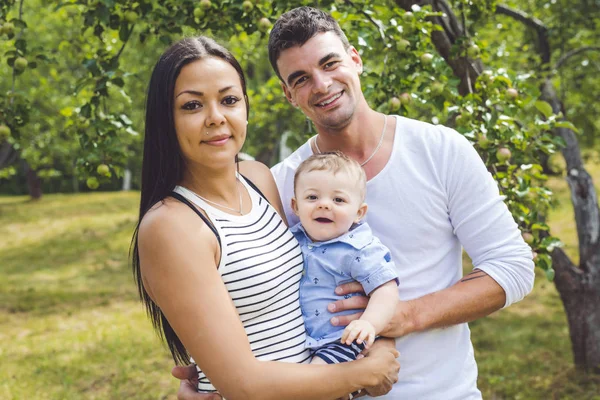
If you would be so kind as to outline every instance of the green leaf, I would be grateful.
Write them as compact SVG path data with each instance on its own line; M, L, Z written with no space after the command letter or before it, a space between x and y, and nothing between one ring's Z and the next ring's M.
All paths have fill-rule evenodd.
M553 116L553 110L551 105L547 102L542 100L539 100L535 102L535 106L539 112L540 111L546 118L549 118L552 114Z
M554 124L555 127L560 128L566 128L571 130L577 133L579 133L579 131L577 129L571 122L567 121L559 121Z
M555 270L552 268L550 268L545 271L546 276L547 280L552 282L554 280L555 274Z

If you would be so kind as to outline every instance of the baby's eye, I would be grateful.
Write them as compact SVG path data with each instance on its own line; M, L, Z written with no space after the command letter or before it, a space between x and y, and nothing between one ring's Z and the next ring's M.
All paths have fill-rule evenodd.
M202 106L200 102L194 100L186 103L182 106L182 109L187 110L195 110L201 108Z
M227 96L223 101L224 104L227 105L233 105L240 101L239 100L237 97L231 96Z
M344 203L345 201L345 200L339 197L337 197L333 199L335 203Z
M309 195L305 198L308 200L316 200L317 198L317 196L315 195Z

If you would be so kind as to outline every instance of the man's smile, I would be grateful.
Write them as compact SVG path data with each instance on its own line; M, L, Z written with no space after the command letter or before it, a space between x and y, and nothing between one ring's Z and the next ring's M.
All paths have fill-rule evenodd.
M344 92L343 89L342 91L331 96L315 104L318 107L326 107L331 104L333 103L341 97Z

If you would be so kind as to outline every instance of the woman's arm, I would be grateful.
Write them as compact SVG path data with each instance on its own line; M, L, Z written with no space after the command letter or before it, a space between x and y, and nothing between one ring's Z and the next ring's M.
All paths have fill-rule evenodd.
M203 371L223 396L228 399L332 399L367 386L376 386L376 382L388 380L398 371L393 351L373 360L366 359L355 362L336 365L317 366L258 361L253 355L246 335L235 308L218 272L215 259L219 249L213 234L187 207L167 202L164 206L150 212L144 217L139 229L139 244L142 273L146 289L163 312L180 339Z

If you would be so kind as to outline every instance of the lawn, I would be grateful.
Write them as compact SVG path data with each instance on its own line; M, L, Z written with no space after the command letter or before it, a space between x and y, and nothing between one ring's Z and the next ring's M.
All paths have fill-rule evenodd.
M0 197L0 361L0 399L176 399L177 382L169 374L172 363L167 351L153 332L137 296L127 261L127 252L137 213L138 193L101 193L70 195L47 195L39 202L30 202L27 197ZM583 375L574 370L565 316L556 289L539 273L533 294L520 303L470 325L480 372L479 384L486 399L600 399L600 379ZM549 219L552 229L565 243L567 251L574 256L577 248L572 211L565 181L557 177L551 182L560 203ZM588 165L596 183L600 182L600 166Z

